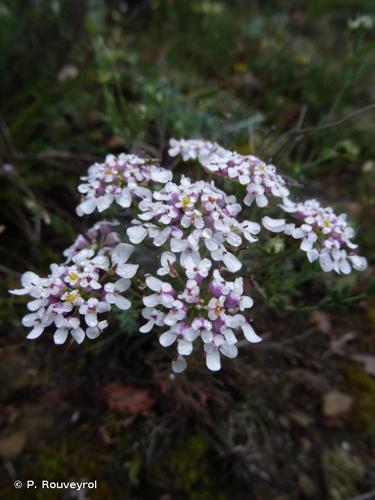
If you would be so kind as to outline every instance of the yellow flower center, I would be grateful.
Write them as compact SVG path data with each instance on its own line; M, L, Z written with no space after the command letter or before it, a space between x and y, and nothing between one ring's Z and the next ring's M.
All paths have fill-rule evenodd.
M328 228L332 225L331 224L329 220L325 220L324 219L323 224L326 228Z
M75 301L78 295L77 292L73 292L71 293L66 297L65 302L70 303L74 301L74 299Z
M191 199L190 201L190 197L186 196L185 195L182 199L182 204L184 208L186 208L189 206Z
M76 272L72 271L71 273L70 271L69 278L72 281L76 281L78 278L78 274Z

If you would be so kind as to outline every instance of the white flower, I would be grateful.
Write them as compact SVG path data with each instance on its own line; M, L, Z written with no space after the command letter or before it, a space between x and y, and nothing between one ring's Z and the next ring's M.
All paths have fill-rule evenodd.
M181 265L185 268L185 272L188 278L196 281L200 281L203 278L207 277L212 264L208 258L201 259L199 253L193 252L189 254L183 254L181 257Z
M152 329L155 325L158 326L163 326L164 324L164 319L165 315L164 313L153 308L144 308L142 311L142 316L149 321L144 325L140 327L139 331L142 333L146 333L152 330Z
M125 278L133 278L139 266L137 265L126 263L129 258L134 251L134 247L125 243L121 243L116 246L112 255L112 263L115 264L116 272L120 277Z
M131 302L125 297L121 294L125 291L130 287L131 283L129 279L122 278L114 283L107 283L104 285L105 295L105 301L111 304L115 304L118 308L122 310L128 310L131 306Z
M169 275L173 276L174 274L174 270L173 266L176 261L176 255L169 251L167 251L162 253L160 261L161 261L161 267L157 270L157 274L161 276Z
M164 305L166 307L171 307L174 302L174 292L172 287L169 283L165 283L154 277L150 276L145 279L146 284L151 290L155 292L154 294L147 296L143 298L143 302L146 307L153 307L160 304Z

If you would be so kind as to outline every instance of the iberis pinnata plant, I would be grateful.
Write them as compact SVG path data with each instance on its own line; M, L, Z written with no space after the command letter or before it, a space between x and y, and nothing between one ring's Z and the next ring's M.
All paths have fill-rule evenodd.
M63 252L65 260L62 264L52 264L46 279L28 271L22 277L22 288L10 292L16 295L29 295L28 312L22 319L22 324L31 330L26 338L35 339L46 330L52 333L55 344L62 344L70 337L80 344L85 338L96 339L108 326L108 314L113 307L123 310L140 308L140 333L145 334L154 330L160 332L159 341L163 347L174 346L173 372L182 372L187 366L186 358L200 345L203 349L207 367L214 372L221 369L221 355L234 359L238 353L238 334L253 343L262 341L253 328L250 311L252 307L250 270L242 270L244 258L257 244L263 244L261 228L296 239L310 262L318 261L322 270L348 274L352 269L363 271L367 266L366 259L354 253L356 245L351 241L355 231L347 224L346 214L336 215L331 207L323 208L316 199L298 203L292 200L285 180L278 174L274 165L269 165L252 155L245 156L204 140L179 140L171 139L169 156L200 163L209 178L223 179L224 192L211 180L193 180L183 175L174 182L171 170L160 167L157 162L130 154L108 155L104 162L93 164L77 189L82 196L76 212L81 216L116 208L118 220L99 221ZM262 213L258 222L245 218L251 206L258 207L258 211L279 210L278 219ZM137 265L137 256L146 255L146 263ZM233 187L238 197L226 192Z

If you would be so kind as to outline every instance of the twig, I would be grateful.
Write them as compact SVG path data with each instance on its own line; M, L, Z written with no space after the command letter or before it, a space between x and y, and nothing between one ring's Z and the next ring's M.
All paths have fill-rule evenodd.
M334 127L338 126L348 121L361 114L371 110L375 108L375 103L359 109L345 117L339 120L325 124L317 126L301 128L297 128L291 131L290 134L297 135L323 130Z
M375 498L375 489L364 494L353 497L352 497L348 500L370 500Z

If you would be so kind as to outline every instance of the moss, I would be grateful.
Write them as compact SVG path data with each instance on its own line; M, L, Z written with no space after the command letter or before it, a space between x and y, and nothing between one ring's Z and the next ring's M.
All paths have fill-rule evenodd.
M360 365L351 363L345 367L345 369L349 391L354 401L353 408L349 422L353 429L361 434L365 438L370 441L371 445L375 445L375 423L374 419L375 409L375 380L364 372Z
M332 500L346 500L358 493L356 486L356 484L363 476L365 472L365 469L360 459L356 456L338 446L338 447L326 451L323 456L323 461L326 478Z
M192 500L210 500L214 498L218 500L225 500L226 496L220 489L221 486L219 478L211 479L216 476L209 469L210 461L208 457L209 446L206 437L200 434L194 434L190 436L183 436L174 444L172 449L164 455L162 460L153 468L152 473L153 479L160 484L176 491L182 492L188 498Z
M110 497L111 492L109 486L102 478L98 462L95 458L90 458L98 455L90 444L75 436L67 442L60 442L56 444L43 446L40 450L33 463L29 466L25 472L25 477L33 479L37 484L46 479L50 481L90 481L97 480L98 486L96 490L89 490L89 495L92 500L100 500L101 498ZM37 489L33 492L35 500L56 500L61 498L61 490L45 490Z

